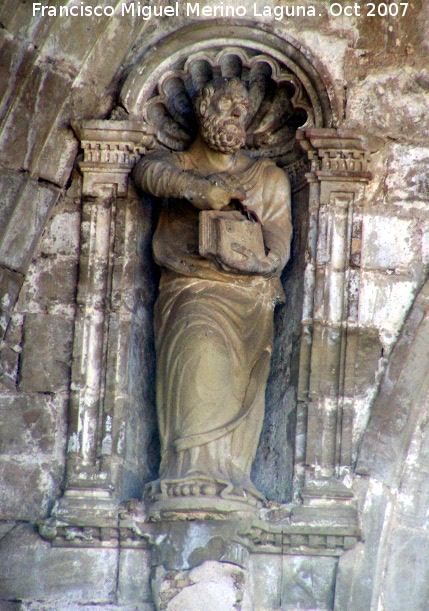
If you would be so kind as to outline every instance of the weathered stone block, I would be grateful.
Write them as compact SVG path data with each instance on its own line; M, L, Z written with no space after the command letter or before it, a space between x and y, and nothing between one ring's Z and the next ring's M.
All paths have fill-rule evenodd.
M346 604L346 601L353 601L353 606L345 606L346 610L370 609L373 592L373 588L378 563L383 561L380 555L379 545L386 518L390 514L392 497L389 488L372 478L366 491L365 500L361 505L360 516L361 514L364 546L346 554L344 564L340 564L338 602L339 610L342 610L341 604ZM353 572L348 561L349 557L356 560ZM340 588L345 588L345 591Z
M379 328L380 336L384 350L389 352L403 324L406 314L414 299L417 283L406 276L390 275L380 272L362 271L359 300L359 319L361 325Z
M55 38L45 37L40 45L41 49L41 56L46 59L50 58L54 58L58 61L68 60L68 67L70 72L76 74L81 70L88 55L88 46L81 43L90 39L90 50L109 24L109 20L107 16L87 15L84 19L74 18L72 28L69 20L65 18L61 18L57 15L54 19L51 19L51 28L53 25L57 34L65 42L58 49L58 43ZM120 26L116 22L113 26Z
M34 392L55 392L68 388L70 376L70 364L72 345L73 322L58 316L53 316L42 314L28 314L25 320L21 375L19 386L20 390L30 390ZM43 345L43 357L40 353Z
M19 359L21 352L23 316L15 313L10 318L9 322L3 343L0 348L0 381L8 388L15 390L17 385L19 368Z
M349 329L347 335L348 350L355 358L350 358L350 362L346 362L344 386L344 393L348 396L354 396L368 392L369 388L374 384L374 379L378 368L379 360L382 355L382 347L377 329L369 328L362 328L358 330Z
M207 611L231 611L239 607L243 611L251 611L252 605L248 591L248 579L247 572L232 564L209 561L189 571L166 571L162 566L156 569L153 586L157 608L165 609L165 611L199 611L203 609Z
M414 458L419 468L414 465L407 465L407 472L406 479L403 483L399 497L397 510L400 515L400 522L405 526L412 526L418 528L426 529L427 525L427 517L429 505L429 473L422 464L422 456L417 456L413 453L408 457L408 461L412 462ZM425 441L427 445L427 438Z
M114 603L115 597L118 554L118 549L92 549L52 548L50 544L41 539L32 525L20 524L0 541L0 564L4 569L0 586L0 600L59 601L57 609L65 609L65 602Z
M67 257L54 255L39 258L31 265L21 292L19 300L19 307L22 312L39 313L50 313L69 317L73 316L77 277L77 261Z
M0 120L2 120L12 104L13 97L22 86L31 71L36 54L35 50L21 39L11 37L9 33L3 28L0 32L0 73L3 75L0 83ZM9 12L5 9L0 16L1 23L5 25L5 21L12 19L13 15L6 16L3 12ZM9 4L8 8L11 13L17 13L16 8Z
M143 549L121 549L119 557L118 598L119 603L146 603L151 601L150 573L151 571L149 550Z
M0 398L0 427L3 432L0 441L0 454L20 456L24 454L34 455L46 453L52 458L58 458L65 444L65 427L64 420L66 409L64 402L57 398L43 394L32 393L24 395L7 396Z
M396 144L392 146L387 169L387 177L386 181L387 191L386 197L387 203L392 203L409 209L413 208L428 211L429 185L429 178L427 173L427 169L429 162L429 148L425 146L419 146L407 144Z
M334 611L348 611L352 609L359 609L359 602L355 601L356 592L354 587L357 577L359 576L362 559L364 552L364 546L360 542L356 547L341 556L339 560L335 589L335 594Z
M91 52L85 59L78 79L71 93L71 103L73 108L78 108L81 116L94 118L94 108L100 118L106 113L110 111L116 98L113 84L118 77L118 58L133 57L134 53L133 48L135 44L145 46L150 43L147 37L147 26L151 24L149 20L142 24L128 13L119 19L112 20L94 19L89 22L85 21L85 28L82 26L84 38L88 36L88 27L98 34L92 34L94 42ZM69 44L77 45L81 54L81 38L76 37ZM91 83L91 96L87 95L87 88ZM137 42L143 33L143 39L141 43Z
M385 67L368 70L362 78L349 85L347 103L347 124L351 127L358 125L365 125L366 129L375 134L385 137L401 138L417 141L425 141L429 128L429 122L427 112L427 85L418 79L419 71L410 66L402 66L393 72ZM412 82L414 87L409 87Z
M57 460L47 459L43 456L36 458L32 455L25 455L20 457L9 457L3 456L0 466L0 479L2 483L0 490L0 518L8 520L14 519L19 520L35 521L46 517L54 499L60 494L60 484L63 478L64 465ZM2 595L0 591L0 600Z
M402 474L402 482L395 509L398 516L398 521L402 526L406 526L427 531L427 521L429 505L429 442L428 417L426 411L426 403L424 403L420 418L417 422L413 419L414 430L411 437L411 441L408 446L406 459Z
M0 350L0 383L9 389L15 389L16 385L19 365L19 354L8 346L4 345Z
M363 219L363 230L362 263L364 267L393 270L398 269L407 270L419 256L420 238L417 232L417 220L409 218L398 218L383 216L373 216L365 215Z
M393 351L379 394L374 404L370 421L365 433L357 467L359 472L377 474L393 485L399 485L398 476L402 468L398 472L398 461L404 460L409 447L410 435L416 423L417 412L427 392L427 364L429 356L429 321L427 315L423 317L423 313L427 308L425 304L427 290L426 285L417 297L416 303L407 319L399 340ZM377 446L377 452L373 451Z
M9 220L13 212L17 199L19 199L22 191L28 178L25 174L10 170L3 169L0 175L1 195L0 218L0 235L2 240Z
M32 156L29 168L32 174L36 175L45 180L63 187L69 178L78 150L78 143L71 129L65 126L69 119L69 108L63 110L64 114L59 116L53 126L49 125L51 131L43 144L43 149L39 152L35 151Z
M337 559L328 557L294 556L283 556L282 585L281 608L286 610L303 609L332 609L333 605Z
M23 607L21 603L17 602L13 602L3 601L0 600L0 609L3 611L23 611Z
M40 251L45 255L63 255L77 259L79 252L80 226L80 212L75 203L72 210L66 206L67 198L63 198L64 206L57 205L54 210L54 214L46 228L40 241Z
M30 262L35 247L52 208L59 195L59 190L53 186L36 182L24 175L6 171L0 178L0 183L2 199L5 203L0 206L0 264L10 269L25 272Z
M0 539L1 539L16 526L16 522L14 521L0 521Z
M60 186L64 185L71 171L73 161L77 151L77 142L70 129L63 126L60 130L52 129L57 120L57 115L61 110L65 101L69 95L72 83L72 76L66 71L58 71L49 63L40 62L33 66L33 70L13 103L6 122L2 142L3 151L9 166L31 171L31 173ZM52 138L58 139L58 130L61 136L52 150L45 151L46 143Z
M23 41L30 36L36 25L37 19L31 19L31 8L25 3L17 5L18 4L14 4L5 3L0 10L0 19L4 27L8 32L16 34Z
M19 273L0 266L0 340L2 339L6 330L10 317L11 312L18 296L23 280L23 276Z
M386 573L383 590L383 601L385 608L391 611L402 611L406 609L423 610L427 608L429 599L429 536L417 531L398 527L391 533Z
M252 554L250 561L250 586L252 599L255 609L276 609L280 608L281 598L282 567L283 560L281 555L277 554Z

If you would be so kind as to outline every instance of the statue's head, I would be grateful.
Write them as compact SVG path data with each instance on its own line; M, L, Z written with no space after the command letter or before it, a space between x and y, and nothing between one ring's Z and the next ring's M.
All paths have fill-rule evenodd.
M208 82L198 93L194 101L194 106L200 129L200 135L210 148L226 154L234 153L244 146L246 138L246 123L249 105L248 93L246 88L239 78L235 77L231 78L220 77Z

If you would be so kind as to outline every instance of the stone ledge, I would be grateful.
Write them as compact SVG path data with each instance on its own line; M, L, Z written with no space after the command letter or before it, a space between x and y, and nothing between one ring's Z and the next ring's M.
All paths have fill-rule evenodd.
M215 537L217 527L219 534L231 538L230 543L237 544L252 554L266 553L283 555L340 556L355 546L361 538L355 511L317 510L299 506L287 510L287 515L277 524L260 519L249 522L231 519L218 521L212 520L167 520L156 522L148 522L146 516L126 515L121 510L117 527L95 526L70 524L51 518L38 524L41 537L51 541L53 547L73 547L146 549L154 545L161 530L171 530L176 525L179 530L201 526L208 528Z

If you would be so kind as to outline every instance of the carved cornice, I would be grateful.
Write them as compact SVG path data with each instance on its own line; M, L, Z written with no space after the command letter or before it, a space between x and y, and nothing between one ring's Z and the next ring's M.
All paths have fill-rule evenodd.
M377 152L383 146L383 140L360 131L328 128L307 128L297 130L297 139L302 147L307 153L312 166L312 174L309 176L310 180L315 178L319 180L339 180L359 182L368 182L372 177L369 168L371 153Z
M84 159L78 165L84 176L83 195L100 196L100 185L115 185L117 196L126 196L128 187L128 177L138 158L156 147L155 130L145 123L141 123L134 121L88 120L81 123L72 122L72 128L79 139L84 153Z
M276 526L268 526L261 523L253 524L245 538L250 552L256 553L289 555L332 556L340 556L346 551L353 548L360 539L359 533L355 527L346 528L333 525L332 527L323 529L319 526L311 527L304 527L300 525Z
M339 556L355 546L362 536L356 523L354 514L328 510L329 515L324 518L323 511L318 511L316 520L313 516L305 517L305 508L295 507L287 511L288 517L281 519L279 524L264 520L256 520L246 526L237 519L234 530L237 534L232 537L231 542L242 546L252 553L287 554L295 554L313 556ZM147 549L157 545L157 534L164 531L165 525L175 523L170 520L153 523L134 515L133 511L128 511L123 508L119 512L117 526L108 526L100 524L80 525L52 518L39 523L39 532L43 538L50 541L54 547L127 548ZM221 530L224 523L221 519L219 523ZM281 513L285 509L281 507L276 511ZM139 507L137 500L132 502ZM198 520L202 525L205 520ZM298 514L294 518L294 510Z

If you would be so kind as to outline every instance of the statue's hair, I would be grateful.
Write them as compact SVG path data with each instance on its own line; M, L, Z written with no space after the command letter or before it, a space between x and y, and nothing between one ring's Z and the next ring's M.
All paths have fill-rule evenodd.
M228 92L231 90L242 96L247 94L247 90L244 84L238 77L226 78L228 77L218 77L206 83L197 93L193 101L194 109L198 118L206 116L206 113L201 112L201 104L204 100L208 105L215 92L223 91Z

